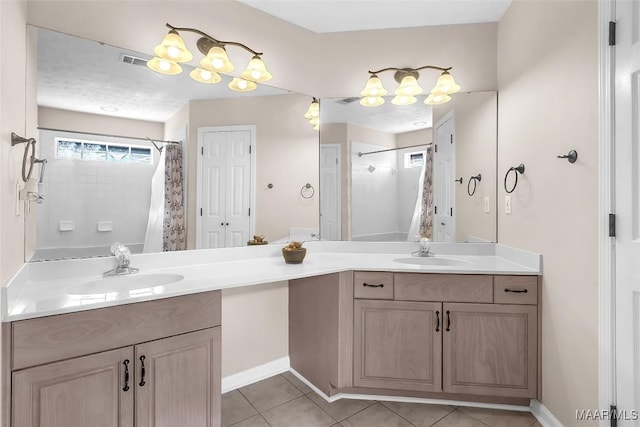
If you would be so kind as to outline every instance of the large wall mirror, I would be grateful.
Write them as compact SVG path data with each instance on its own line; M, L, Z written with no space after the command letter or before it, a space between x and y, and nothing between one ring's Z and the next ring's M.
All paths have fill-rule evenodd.
M454 93L450 102L435 106L423 104L424 96L410 106L391 105L390 98L381 106L371 108L360 106L358 98L323 99L321 103L321 237L328 240L391 241L413 241L418 234L440 242L497 242L496 192L497 144L497 92Z
M27 261L109 255L110 245L117 241L129 245L133 253L246 245L258 234L270 243L317 236L319 228L318 132L313 130L303 117L312 97L260 84L257 90L247 93L233 92L226 86L231 76L223 76L222 83L211 85L195 82L189 76L190 65L183 65L183 74L171 76L155 73L144 66L151 54L137 52L40 28L30 27L28 33L37 46L38 160L28 186L31 190L27 218ZM164 186L182 180L184 193L167 201ZM162 235L169 223L184 220L183 234ZM249 59L238 54L239 73ZM237 219L244 221L240 231L233 226Z

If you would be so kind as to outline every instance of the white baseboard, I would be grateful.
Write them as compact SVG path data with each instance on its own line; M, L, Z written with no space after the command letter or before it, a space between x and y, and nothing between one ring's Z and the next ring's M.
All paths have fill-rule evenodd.
M222 384L221 389L222 393L225 393L282 373L288 371L290 367L290 358L287 356L235 374L224 377L221 382Z
M540 401L536 400L531 400L530 408L532 413L543 427L563 427L563 425Z

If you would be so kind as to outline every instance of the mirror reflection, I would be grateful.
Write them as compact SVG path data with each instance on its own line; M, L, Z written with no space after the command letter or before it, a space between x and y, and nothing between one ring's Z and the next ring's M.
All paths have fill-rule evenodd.
M201 84L189 78L189 65L181 75L169 76L151 72L144 63L152 56L39 28L31 29L37 36L38 84L38 158L47 162L38 165L29 186L42 198L28 202L27 221L36 224L35 228L27 226L27 261L109 255L110 245L117 241L127 245L133 253L247 245L256 234L269 243L292 239L309 240L319 233L318 196L304 198L306 185L318 189L318 135L303 117L312 97L259 84L257 90L247 93L230 91L226 85L233 77L224 75L221 84Z
M380 107L366 108L360 105L357 98L323 99L321 111L321 237L328 240L413 241L418 234L440 242L456 242L497 241L496 204L497 131L497 92L455 93L447 104L429 106L420 101L408 106L391 105L390 98Z

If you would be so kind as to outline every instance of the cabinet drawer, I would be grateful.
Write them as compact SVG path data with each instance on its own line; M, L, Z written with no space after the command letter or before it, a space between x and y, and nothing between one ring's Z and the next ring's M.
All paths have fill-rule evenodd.
M394 299L394 278L393 273L377 272L354 272L354 298L369 299Z
M510 304L516 304L537 305L538 296L537 293L537 276L495 276L494 283L494 299L495 303Z
M394 278L395 300L422 301L467 302L493 303L493 275L473 275L413 273L396 273Z
M220 325L221 313L221 291L213 291L163 299L32 319L12 322L13 346L13 370L108 350Z

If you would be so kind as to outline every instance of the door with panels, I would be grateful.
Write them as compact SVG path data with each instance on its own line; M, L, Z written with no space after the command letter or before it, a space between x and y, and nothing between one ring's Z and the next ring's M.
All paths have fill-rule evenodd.
M433 175L434 201L433 240L443 242L455 242L455 218L453 214L455 209L455 189L454 185L455 165L455 128L453 111L447 114L434 126L435 140Z
M198 194L199 202L197 244L197 248L214 248L242 246L250 239L251 230L250 211L251 204L252 158L252 130L221 131L211 130L199 130L199 177Z

